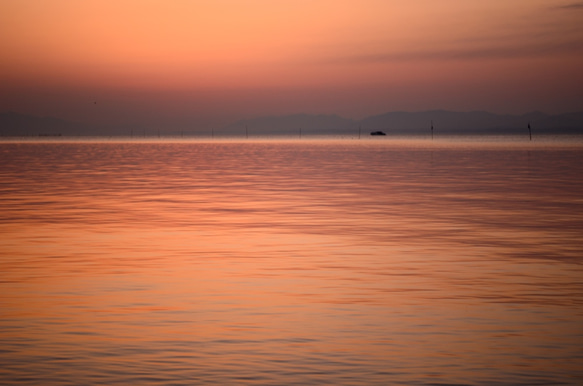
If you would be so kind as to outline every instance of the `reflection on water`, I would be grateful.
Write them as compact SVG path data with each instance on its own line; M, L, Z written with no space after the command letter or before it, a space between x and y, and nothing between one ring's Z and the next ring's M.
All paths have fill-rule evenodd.
M0 384L241 384L576 384L583 379L583 236L583 146L506 146L386 141L203 141L154 143L1 143L0 153Z

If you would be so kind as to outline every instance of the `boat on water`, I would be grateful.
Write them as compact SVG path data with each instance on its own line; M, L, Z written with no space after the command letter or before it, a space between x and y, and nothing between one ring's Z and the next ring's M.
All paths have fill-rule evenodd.
M386 134L382 131L375 131L370 133L371 136L385 136Z

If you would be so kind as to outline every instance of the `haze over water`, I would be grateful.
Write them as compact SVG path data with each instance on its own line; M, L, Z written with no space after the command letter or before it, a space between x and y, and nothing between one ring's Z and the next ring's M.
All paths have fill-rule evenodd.
M583 147L580 143L488 143L415 140L368 140L178 141L3 142L0 149L0 384L392 384L415 385L448 384L492 385L581 384L583 377L583 195Z

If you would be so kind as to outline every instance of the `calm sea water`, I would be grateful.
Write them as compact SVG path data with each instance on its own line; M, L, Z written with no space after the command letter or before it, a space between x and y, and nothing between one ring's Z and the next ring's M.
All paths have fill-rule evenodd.
M583 146L575 144L421 141L381 140L289 141L27 142L0 143L0 384L231 384L438 385L442 384L499 385L582 384L583 376Z

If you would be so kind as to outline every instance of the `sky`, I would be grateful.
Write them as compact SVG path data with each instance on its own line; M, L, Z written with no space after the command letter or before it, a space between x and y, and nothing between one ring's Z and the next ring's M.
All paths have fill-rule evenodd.
M355 119L391 111L416 111L440 109L459 111L484 110L497 113L520 114L533 111L556 113L583 111L583 1L564 0L497 0L479 1L457 0L207 0L0 0L0 112L10 111L91 123L184 126L221 126L243 118L301 113L334 114Z

